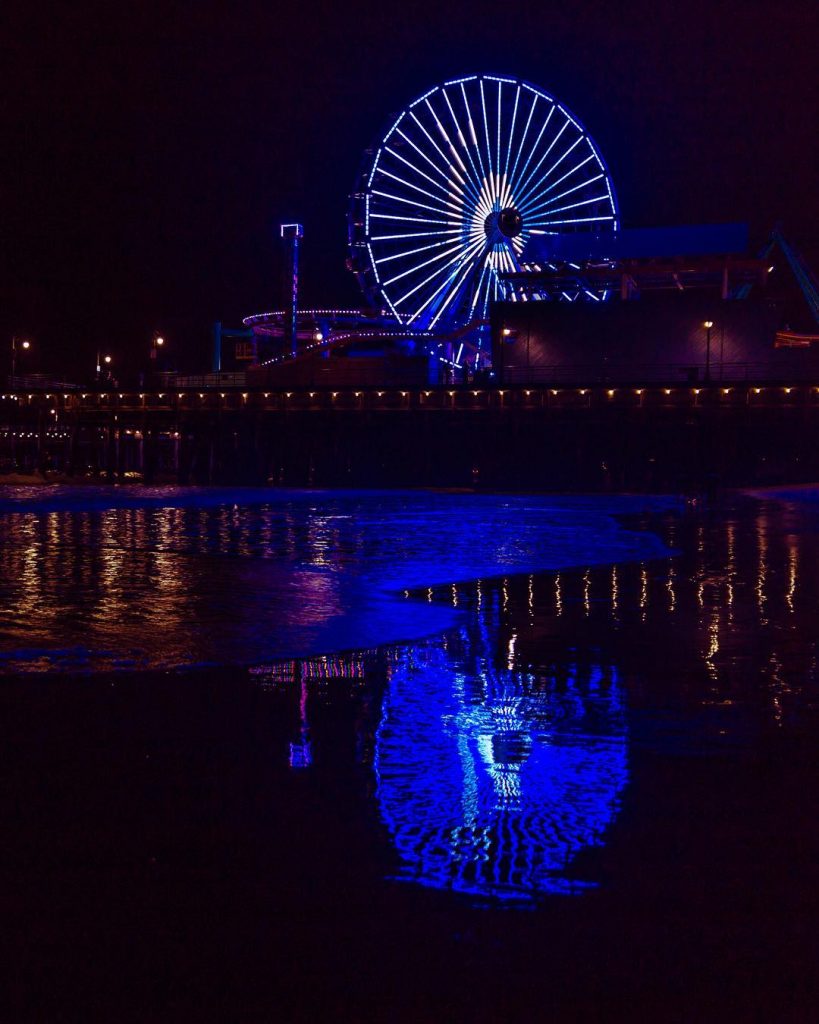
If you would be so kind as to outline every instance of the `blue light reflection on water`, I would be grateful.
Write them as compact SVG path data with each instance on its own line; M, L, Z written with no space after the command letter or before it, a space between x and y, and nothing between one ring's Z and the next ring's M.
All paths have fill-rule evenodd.
M619 513L675 507L670 499L531 497L413 492L297 492L266 489L8 488L0 491L0 669L5 671L82 670L187 667L206 664L243 664L374 645L441 632L459 620L455 610L403 599L402 592L412 588L561 566L663 557L669 550L652 534L626 530L614 517Z
M625 706L615 667L586 662L549 672L508 668L492 661L484 616L481 629L463 628L445 644L423 643L404 649L393 663L376 739L375 763L379 808L401 861L399 877L432 887L505 900L530 899L539 894L572 892L595 883L573 869L578 852L601 844L619 806L619 795L628 780Z

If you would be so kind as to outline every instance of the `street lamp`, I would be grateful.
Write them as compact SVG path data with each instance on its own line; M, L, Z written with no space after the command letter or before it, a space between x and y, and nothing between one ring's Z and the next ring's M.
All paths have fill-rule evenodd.
M711 338L711 330L714 325L712 320L706 320L703 324L706 330L706 353L705 376L705 383L710 382L710 360Z
M160 366L160 354L162 349L165 344L165 337L155 332L152 339L150 355L152 372L158 373Z
M96 360L96 374L98 382L102 380L102 371L103 363L108 368L112 362L112 355L105 355L102 359L98 349Z
M19 338L13 335L11 348L12 352L11 375L12 379L11 383L13 387L13 379L16 373L16 361L18 348L24 350L30 349L32 343L27 339Z

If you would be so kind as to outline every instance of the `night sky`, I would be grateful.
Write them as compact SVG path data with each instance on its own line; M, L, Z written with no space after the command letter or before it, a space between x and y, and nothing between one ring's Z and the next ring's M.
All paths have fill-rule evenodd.
M281 305L282 273L277 224L295 218L305 224L303 295L306 304L357 304L357 286L345 269L346 203L364 150L388 123L389 116L431 86L461 74L485 72L523 77L551 92L576 113L598 144L611 170L626 227L746 219L757 243L777 220L819 271L819 74L816 53L819 4L805 3L565 3L426 0L410 3L171 3L34 5L2 17L2 232L0 236L0 333L5 351L14 332L34 337L42 369L91 367L97 345L134 366L148 350L152 333L160 329L182 368L208 368L210 324Z

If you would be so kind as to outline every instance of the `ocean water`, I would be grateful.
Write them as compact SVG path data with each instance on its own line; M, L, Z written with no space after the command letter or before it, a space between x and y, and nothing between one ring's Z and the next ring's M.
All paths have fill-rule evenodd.
M0 716L4 765L0 802L7 838L0 851L11 951L13 1019L87 1019L486 1020L551 1018L557 1020L812 1020L817 1008L819 853L819 506L811 489L729 496L714 507L668 498L76 488L0 495Z
M147 669L242 664L286 656L304 656L418 637L447 628L458 616L448 609L405 598L406 592L419 588L564 566L659 557L668 552L653 534L625 529L613 514L674 507L676 502L659 499L557 499L393 492L276 492L269 489L83 488L8 488L0 499L0 671Z

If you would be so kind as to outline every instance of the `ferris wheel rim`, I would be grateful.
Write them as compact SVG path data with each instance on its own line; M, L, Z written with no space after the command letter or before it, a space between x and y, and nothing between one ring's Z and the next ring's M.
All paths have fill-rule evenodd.
M370 301L384 304L398 323L433 328L486 316L489 298L505 294L499 275L517 271L525 242L533 233L559 233L564 230L619 230L619 209L611 174L598 146L575 114L548 91L520 77L476 73L450 79L428 89L395 115L370 151L351 201L359 205L348 214L350 263ZM510 125L503 119L505 86L515 89ZM480 113L473 118L466 86L480 98ZM576 150L583 159L564 171L560 164ZM577 183L573 176L593 160L590 177ZM493 89L497 112L487 113L488 89ZM546 132L556 112L559 116L554 137ZM557 157L543 170L543 164L556 146ZM523 131L517 126L521 96L526 97L520 117ZM534 117L536 140L526 139ZM452 100L464 103L459 117ZM566 132L569 146L557 147ZM395 288L401 283L412 285L398 293ZM554 195L547 195L562 183L565 187ZM391 249L389 243L399 243L406 248ZM592 184L600 194L588 196ZM439 110L432 107L437 95Z

